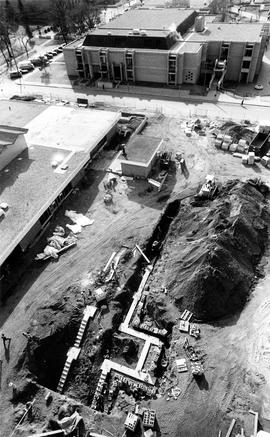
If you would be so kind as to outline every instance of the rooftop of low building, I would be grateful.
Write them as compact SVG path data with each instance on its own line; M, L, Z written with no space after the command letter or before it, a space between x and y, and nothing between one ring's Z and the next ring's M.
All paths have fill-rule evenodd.
M190 32L188 35L189 40L195 42L204 41L206 42L211 41L234 42L248 42L252 43L261 42L262 23L232 23L210 22L206 22L204 32ZM192 35L190 38L190 34Z
M165 30L170 31L175 29L176 27L194 14L194 10L192 9L170 8L166 9L162 8L140 8L136 9L130 10L129 11L106 24L100 27L100 29L112 28L125 29L134 29L157 30Z

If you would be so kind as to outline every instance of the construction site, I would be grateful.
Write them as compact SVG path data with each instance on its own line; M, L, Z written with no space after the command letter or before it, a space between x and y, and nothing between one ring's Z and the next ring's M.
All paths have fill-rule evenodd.
M53 209L30 243L28 217L25 225L27 241L21 230L20 254L17 248L3 262L1 269L1 306L0 319L2 342L0 353L0 437L18 436L143 437L265 437L270 435L269 310L269 220L270 122L254 123L248 120L237 123L230 120L167 117L159 113L127 113L118 108L91 108L82 101L70 108L67 101L61 119L54 119L55 107L40 101L24 103L24 115L19 118L15 100L6 102L10 108L1 119L3 139L24 135L29 148L28 163L0 189L0 226L7 230L15 208L11 203L11 186L21 180L26 191L26 173L36 165L38 147L44 147L42 159L44 163L46 147L55 147L57 152L46 168L52 168L57 188L50 199ZM90 124L100 119L100 132L87 131L77 122L82 116ZM0 170L0 180L5 181L17 167L10 164ZM45 200L47 179L33 181L41 189ZM41 219L48 210L49 200L38 205ZM44 144L50 137L50 128L59 140L54 144ZM39 119L46 127L46 135L38 130ZM31 203L41 199L28 198L26 215ZM23 155L17 155L18 166Z

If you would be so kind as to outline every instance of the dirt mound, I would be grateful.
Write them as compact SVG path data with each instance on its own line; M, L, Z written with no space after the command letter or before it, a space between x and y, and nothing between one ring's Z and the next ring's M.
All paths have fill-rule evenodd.
M74 343L83 313L83 305L82 296L78 292L77 286L70 286L58 299L41 307L37 310L36 317L31 321L29 330L26 334L28 338L26 347L19 360L16 370L22 372L28 372L31 377L36 376L39 383L51 389L55 389L59 380L65 361L67 352L70 346Z
M183 205L171 228L163 248L162 260L164 270L161 274L169 292L170 296L174 298L176 306L181 310L186 308L192 311L198 319L207 320L212 320L233 312L241 308L244 304L256 278L258 263L264 251L267 241L268 222L269 216L264 195L253 185L237 181L230 181L221 190L214 202L206 202L203 207L193 207L189 204Z

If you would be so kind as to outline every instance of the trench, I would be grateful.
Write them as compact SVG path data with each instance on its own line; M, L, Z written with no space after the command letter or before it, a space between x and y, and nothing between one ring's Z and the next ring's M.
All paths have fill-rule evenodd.
M34 376L39 384L55 391L57 387L65 362L67 353L69 349L74 343L79 327L82 316L78 311L71 315L71 320L66 325L59 327L56 332L41 340L28 340L27 348L20 361L18 367L25 365ZM91 363L92 369L87 369L87 364L91 362L79 359L73 363L69 375L66 388L71 388L80 385L80 393L75 393L75 398L80 400L87 405L91 405L92 400L95 390L95 383L99 376L99 369L104 357L106 349L111 345L113 336L118 330L120 324L123 320L131 304L133 295L137 290L141 281L146 262L143 256L140 256L137 261L133 272L126 282L125 287L126 291L124 297L121 301L121 312L114 314L113 321L111 328L104 331L99 340L100 351L94 358L94 368L92 359ZM161 250L163 241L165 240L171 224L179 212L181 201L177 199L167 205L152 233L142 249L153 265L154 265L158 258ZM88 324L82 344L82 349L91 350L92 344L90 345L93 335L93 325L97 316ZM78 384L78 373L83 374L85 384ZM159 245L153 251L153 242L158 241Z

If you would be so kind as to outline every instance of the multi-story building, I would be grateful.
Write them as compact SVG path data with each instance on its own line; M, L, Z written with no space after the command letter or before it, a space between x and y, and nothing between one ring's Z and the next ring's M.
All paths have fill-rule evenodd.
M195 84L199 82L212 85L216 78L218 88L224 79L240 82L252 82L259 73L268 32L267 28L259 23L236 24L207 22L207 16L196 16L195 10L170 8L166 9L149 9L141 8L130 11L87 35L84 40L74 42L64 47L64 54L67 70L69 76L77 76L95 81L102 87L112 87L114 83L123 83L166 86L177 87L182 84Z

